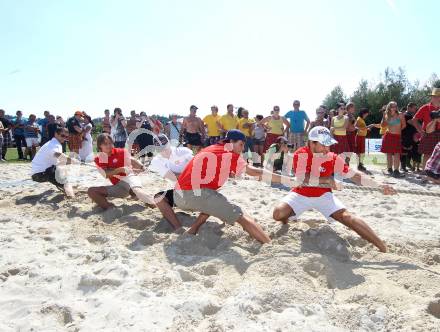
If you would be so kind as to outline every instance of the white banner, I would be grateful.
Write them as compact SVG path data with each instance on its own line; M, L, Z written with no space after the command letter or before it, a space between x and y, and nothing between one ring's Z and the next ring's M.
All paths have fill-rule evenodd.
M369 152L380 152L381 147L382 143L382 139L366 139L366 151Z

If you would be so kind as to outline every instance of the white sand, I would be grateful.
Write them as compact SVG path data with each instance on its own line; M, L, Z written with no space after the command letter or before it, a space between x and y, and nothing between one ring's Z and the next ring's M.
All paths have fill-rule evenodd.
M327 222L316 212L306 212L298 222L283 227L271 219L272 207L286 192L251 180L230 180L222 191L261 223L273 239L272 244L262 246L248 237L239 227L224 226L212 217L197 236L175 235L157 210L146 209L136 200L114 200L123 210L123 215L110 224L103 222L102 211L93 205L84 192L78 193L74 199L67 201L49 184L39 185L26 179L30 165L2 164L0 170L0 331L311 331L378 331L395 330L440 331L440 206L438 197L407 195L385 197L378 193L365 193L346 190L336 194L353 211L364 218L388 244L389 253L383 254L341 225ZM149 175L144 177L145 186L152 193L170 186L165 182ZM94 170L88 169L90 174L82 177L81 187L95 183L105 183ZM423 186L398 179L398 187L440 191L439 187ZM187 226L194 220L194 215L180 212L179 216ZM375 171L377 179L384 178Z

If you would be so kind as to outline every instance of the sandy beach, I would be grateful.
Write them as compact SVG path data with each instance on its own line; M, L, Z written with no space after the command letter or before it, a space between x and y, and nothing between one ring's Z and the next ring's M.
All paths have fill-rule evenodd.
M38 184L30 181L30 164L2 164L0 183L0 331L303 331L440 331L440 210L439 197L402 194L390 197L374 192L362 192L348 189L335 193L350 210L361 216L387 243L390 253L383 254L340 224L329 223L316 211L307 212L296 221L284 226L272 220L272 207L287 191L248 178L229 180L221 191L261 223L272 239L272 243L263 246L252 240L238 227L224 226L218 219L210 218L197 236L174 234L157 209L149 209L136 200L113 200L122 212L122 216L113 220L107 219L85 194L87 186L105 182L93 168L86 168L85 174L77 173L78 193L74 199L66 200L51 184ZM440 192L439 186L420 184L414 179L392 180L397 188ZM172 186L153 174L145 174L141 180L150 194ZM195 214L178 212L186 227L195 220ZM380 170L374 169L375 179L385 179Z

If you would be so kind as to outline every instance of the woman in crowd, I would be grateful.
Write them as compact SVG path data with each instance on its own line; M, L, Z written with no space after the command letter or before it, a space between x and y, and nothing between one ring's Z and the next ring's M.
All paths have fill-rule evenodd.
M114 115L111 120L111 125L113 129L112 131L114 143L115 148L124 148L127 140L128 135L126 130L127 122L123 116L122 111L120 108L115 108L114 113Z
M265 152L272 144L276 142L279 136L284 136L290 125L289 121L280 115L280 110L279 106L274 106L272 115L267 117L262 120L262 124L266 125L268 129L267 133L264 148Z
M81 160L87 162L92 161L93 159L93 139L91 134L94 126L90 116L85 114L84 116L83 135L83 139L81 147L79 151L79 155Z
M371 126L367 126L365 120L369 114L369 110L367 108L363 108L359 113L359 115L356 121L356 127L357 131L356 138L356 153L358 156L358 170L364 172L368 172L363 163L365 155L365 145L366 137Z
M254 166L257 165L262 166L263 164L264 152L264 146L266 135L266 130L267 130L266 126L262 123L263 117L262 115L258 115L255 117L255 121L253 131L253 140L254 152L260 156L259 160L255 160L254 162Z
M36 153L36 149L39 145L38 134L40 130L38 125L36 122L36 116L33 114L31 114L27 123L26 124L24 132L25 137L26 141L26 147L27 145L25 157L29 154L30 160L32 160Z
M338 103L337 115L332 118L331 128L331 132L334 138L338 143L330 146L330 150L335 153L339 155L340 154L344 154L344 160L347 156L349 149L346 130L348 125L348 118L345 114L346 108L344 103Z
M398 109L397 103L391 100L388 104L381 123L382 127L387 127L388 129L385 133L382 142L381 151L387 155L387 166L389 175L396 177L400 177L403 175L399 171L400 159L400 155L402 151L401 134L402 129L406 127L406 123L405 118L403 114L399 114Z
M279 136L276 141L276 142L272 144L269 148L266 153L266 168L270 169L273 168L273 171L282 171L284 162L285 156L289 151L288 145L288 141L284 136Z

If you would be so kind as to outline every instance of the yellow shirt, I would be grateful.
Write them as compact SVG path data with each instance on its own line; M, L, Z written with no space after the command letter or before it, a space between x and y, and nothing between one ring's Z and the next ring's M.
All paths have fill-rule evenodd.
M208 136L211 137L220 136L220 132L217 125L217 121L218 123L220 119L220 116L218 115L215 116L211 114L209 115L208 115L203 118L203 122L207 125L208 131Z
M346 119L346 118L344 115L343 117L339 119L336 117L335 117L332 119L334 128L334 135L343 136L347 135L346 134L346 128L343 127L345 123Z
M359 117L358 117L356 121L356 126L358 129L357 135L360 136L367 136L368 131L367 128L366 124L363 118Z
M221 124L226 131L237 128L238 120L239 119L235 116L229 116L228 114L224 114L226 115L221 116L220 121Z
M388 130L388 126L384 126L383 128L381 125L380 132L379 131L380 135L384 135Z
M281 117L278 119L274 119L272 116L271 118L268 122L268 126L270 127L269 133L271 134L275 134L280 136L283 135L284 131L284 125L283 120Z
M251 128L253 127L244 128L243 126L244 124L248 124L253 125L255 121L252 119L247 118L242 118L238 120L238 129L245 134L246 137L250 137L251 135Z

